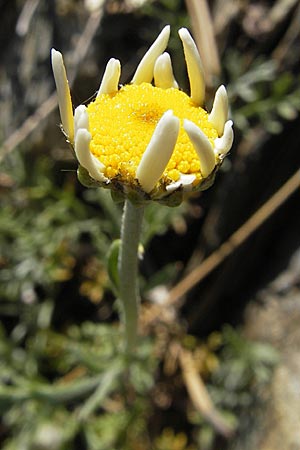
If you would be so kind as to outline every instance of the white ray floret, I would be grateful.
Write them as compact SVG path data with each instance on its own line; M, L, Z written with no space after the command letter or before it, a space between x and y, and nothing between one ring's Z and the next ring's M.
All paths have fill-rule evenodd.
M179 188L182 187L184 191L188 191L192 189L192 183L195 181L196 177L195 175L191 174L181 174L180 178L178 181L174 182L167 186L166 185L166 190L170 193Z
M63 129L68 138L69 142L73 142L74 136L73 110L69 86L67 78L64 64L62 54L54 49L51 49L51 59L54 76L57 92L60 115Z
M204 71L201 59L198 50L194 41L190 34L186 28L181 28L178 32L183 45L184 52L190 84L190 96L194 103L200 106L204 105L205 93L205 82Z
M224 126L228 118L228 98L226 89L222 84L216 92L211 113L209 115L209 120L216 129L219 137L223 135L224 130Z
M98 181L104 182L106 179L103 174L105 167L90 151L90 147L91 135L89 132L89 122L87 108L83 105L81 105L76 108L74 116L75 132L75 143L74 148L76 156L80 165L86 169L89 173L91 177Z
M210 142L206 135L202 131L199 127L189 120L185 119L184 122L184 128L188 135L196 151L200 161L200 167L201 173L204 178L208 176L213 170L215 166L216 160L214 151Z
M225 157L228 152L231 148L233 143L234 135L233 129L232 128L233 124L232 120L229 120L225 123L223 136L219 138L216 138L214 142L215 148L214 147L215 154L220 156L221 157Z
M178 88L178 85L174 77L172 65L170 55L166 52L158 57L155 63L154 70L154 82L155 86L163 89L174 88Z
M85 105L80 105L75 109L74 116L74 135L76 140L76 135L78 130L82 128L87 130L88 132L89 130L89 121L88 116L87 109Z
M136 176L144 191L148 193L155 187L155 185L162 175L172 155L177 139L179 131L180 123L179 119L173 115L173 111L169 110L162 117L157 124L151 139L142 157L136 172Z
M131 83L138 84L145 82L151 83L153 76L154 66L157 59L164 51L166 48L169 40L170 32L170 26L168 25L163 28L163 29L157 38L141 60L137 68L134 76Z
M105 167L95 156L91 154L90 149L91 134L85 129L79 129L76 134L75 145L75 153L77 158L80 165L86 169L91 177L96 180L102 182L106 181L106 177L102 174Z
M119 60L112 58L108 61L108 62L103 76L97 96L97 97L102 94L110 94L114 92L118 91L119 79L120 79L121 71L121 65Z

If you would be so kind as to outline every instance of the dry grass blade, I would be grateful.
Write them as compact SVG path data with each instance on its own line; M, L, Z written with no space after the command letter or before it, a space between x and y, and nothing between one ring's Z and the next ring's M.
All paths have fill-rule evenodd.
M283 66L285 62L284 60L287 56L296 40L299 35L300 11L300 3L294 13L293 18L283 38L278 45L274 51L272 56L276 60L280 62Z
M224 437L228 438L233 435L234 430L224 419L216 409L201 377L195 367L192 354L188 351L182 348L181 347L179 354L179 359L184 381L190 398L194 406L213 427Z
M294 193L300 188L300 170L296 170L298 171L266 202L235 232L215 251L200 264L200 266L195 269L178 283L174 288L170 290L166 303L172 304L176 302L196 285L200 282L221 263L256 230Z
M44 101L40 107L31 116L27 118L21 126L9 136L3 144L0 153L0 162L12 151L26 139L38 126L57 106L57 100L56 93L53 93L48 99ZM70 71L70 84L74 80L79 63L83 60L87 52L91 42L99 26L100 21L102 17L102 10L99 10L92 13L87 21L85 28L74 50L72 59L73 63L73 71Z
M27 118L21 126L11 134L3 144L1 149L0 158L0 163L6 155L7 155L19 145L36 129L40 122L44 119L54 110L57 105L57 98L56 93L53 93L31 116Z
M16 33L21 37L25 36L29 28L31 21L32 18L39 4L40 0L27 0L24 5L21 12L16 25Z
M221 70L217 46L216 43L213 25L208 5L206 0L186 0L186 4L191 21L194 35L203 63L206 77L206 81L209 87L213 86L214 79L220 77Z

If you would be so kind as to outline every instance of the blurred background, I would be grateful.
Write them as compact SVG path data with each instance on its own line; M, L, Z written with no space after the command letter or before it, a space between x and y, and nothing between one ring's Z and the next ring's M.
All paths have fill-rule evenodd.
M300 210L299 205L300 167L300 2L296 0L211 0L51 0L1 0L0 5L1 40L0 83L0 316L0 447L6 450L269 450L300 450ZM235 143L212 188L191 198L175 209L154 204L146 208L143 238L145 253L140 265L142 298L140 333L142 337L136 360L126 377L118 371L120 340L118 309L107 274L107 254L113 240L119 237L122 206L113 202L108 191L84 188L77 180L75 160L59 128L59 115L49 59L51 46L64 53L74 106L91 101L97 90L108 58L119 58L122 64L121 83L129 82L141 57L165 24L171 24L170 52L176 77L183 91L190 89L177 30L184 25L190 29L201 53L207 77L207 109L211 108L214 92L221 82L227 86L235 132Z

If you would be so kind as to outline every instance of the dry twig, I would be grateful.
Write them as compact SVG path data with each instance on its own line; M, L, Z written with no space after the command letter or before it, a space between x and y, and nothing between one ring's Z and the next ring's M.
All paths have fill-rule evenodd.
M300 188L300 170L298 169L294 175L268 200L235 232L216 250L202 262L202 263L170 290L169 295L164 305L175 303L196 285L200 282L219 265L252 234L295 192Z
M41 121L48 117L51 112L57 107L57 102L56 91L46 100L42 104L31 116L26 119L22 125L9 136L3 144L0 153L0 162L12 151L19 145L37 128ZM90 14L83 32L75 48L72 53L73 70L69 71L70 75L69 79L71 85L75 78L79 64L84 58L87 52L93 38L99 26L103 14L103 10L98 10Z
M179 353L179 360L184 381L190 398L194 406L211 425L223 436L227 438L231 437L234 431L234 430L224 419L216 409L201 377L195 366L191 352L181 347Z
M210 87L214 85L214 78L220 78L221 69L214 31L213 25L208 5L206 0L186 0L186 6L190 16L195 39L202 58L205 72L205 76L208 86Z

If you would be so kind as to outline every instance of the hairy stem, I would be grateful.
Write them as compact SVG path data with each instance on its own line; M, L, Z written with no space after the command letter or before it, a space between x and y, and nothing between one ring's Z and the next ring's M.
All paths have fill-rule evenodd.
M121 233L121 246L119 254L118 266L119 274L119 295L123 308L123 319L125 327L126 347L127 354L132 354L135 350L137 338L138 315L139 303L138 276L138 249L141 231L143 212L144 207L138 207L134 205L127 199L124 205Z

